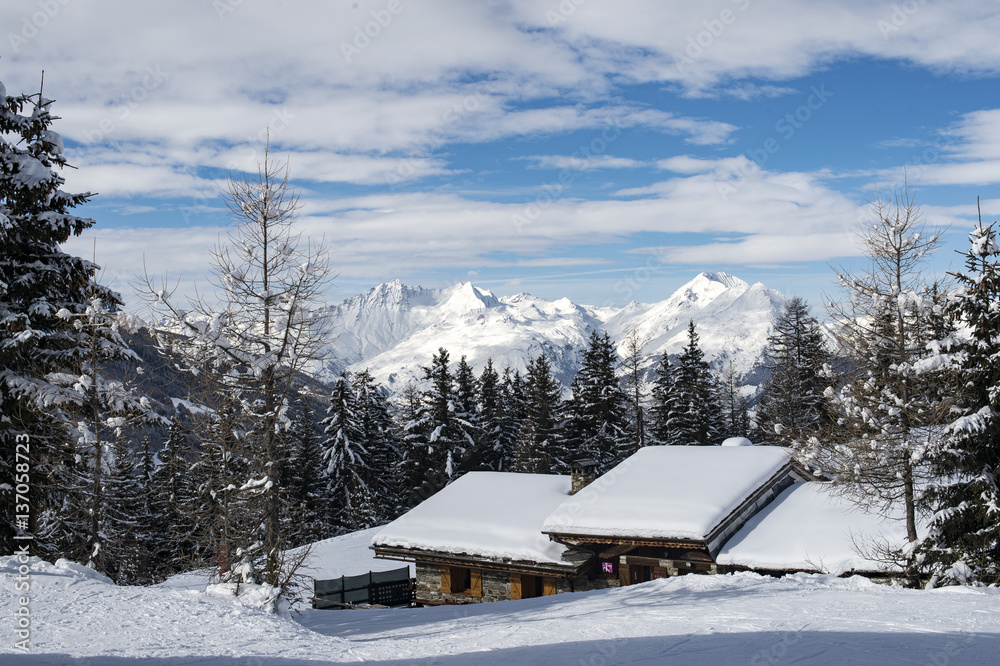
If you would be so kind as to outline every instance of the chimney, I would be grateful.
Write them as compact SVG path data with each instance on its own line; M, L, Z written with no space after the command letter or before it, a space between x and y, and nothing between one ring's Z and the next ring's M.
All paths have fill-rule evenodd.
M591 459L581 459L573 462L571 466L571 489L570 494L574 495L582 489L594 481L597 477L597 463Z

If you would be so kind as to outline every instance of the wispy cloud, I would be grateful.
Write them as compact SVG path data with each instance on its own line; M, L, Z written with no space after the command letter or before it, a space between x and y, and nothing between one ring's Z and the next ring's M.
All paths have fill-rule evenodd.
M588 171L602 169L628 169L646 167L648 163L630 158L613 157L609 155L593 155L586 158L582 157L558 155L534 155L519 157L515 159L529 162L529 168L542 169L568 169L578 171Z

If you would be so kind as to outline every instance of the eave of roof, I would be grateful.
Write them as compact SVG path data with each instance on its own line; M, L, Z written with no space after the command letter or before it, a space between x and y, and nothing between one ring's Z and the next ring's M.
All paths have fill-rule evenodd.
M580 574L591 564L592 556L577 563L569 562L563 564L551 562L536 562L521 560L516 561L497 558L487 558L479 556L418 549L410 549L381 546L372 546L377 558L430 563L455 566L466 566L489 570L528 573L546 573L564 576L575 576Z

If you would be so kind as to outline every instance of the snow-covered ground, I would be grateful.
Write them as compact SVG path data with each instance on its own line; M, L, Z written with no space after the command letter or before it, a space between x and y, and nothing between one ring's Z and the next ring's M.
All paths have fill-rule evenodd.
M31 560L28 592L17 591L19 562L13 557L0 558L6 638L0 645L0 664L87 664L91 666L120 666L126 664L277 664L281 666L322 662L414 664L874 664L995 664L1000 653L1000 590L955 588L927 591L902 590L874 584L864 579L802 574L778 580L747 574L663 579L627 588L490 604L413 609L340 611L306 611L293 619L270 615L242 604L233 597L177 587L118 587L83 566L61 561L55 565ZM316 550L340 563L321 570L323 576L368 569L370 556L356 549L372 533L325 543ZM15 617L23 595L29 595L31 653L16 650ZM346 565L353 553L362 557L357 566Z
M374 571L387 571L409 566L411 578L415 574L413 565L397 560L378 559L369 547L373 538L382 528L376 527L319 541L311 545L311 549L308 557L300 571L306 577L320 580L359 575ZM174 589L203 590L209 582L210 572L190 572L176 575L164 582L159 586Z

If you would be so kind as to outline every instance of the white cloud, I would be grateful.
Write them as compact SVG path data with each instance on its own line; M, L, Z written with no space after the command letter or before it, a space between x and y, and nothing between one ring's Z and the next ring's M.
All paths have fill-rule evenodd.
M153 144L167 152L184 148L173 167L207 165L178 161L212 141L228 147L259 143L264 129L271 126L276 144L293 151L325 150L358 163L387 154L431 159L429 153L452 141L490 141L506 137L599 128L610 122L659 129L703 146L725 143L736 128L727 123L607 102L606 93L621 81L669 83L695 94L720 94L741 97L787 94L788 87L768 83L806 74L840 56L861 54L904 59L939 70L997 71L1000 61L997 14L981 2L926 3L900 19L893 3L754 3L728 0L702 3L658 2L585 3L553 28L546 11L559 11L559 4L515 1L484 4L453 1L401 3L402 11L383 26L373 22L386 6L374 0L356 3L299 3L293 8L243 2L219 16L212 3L181 0L165 5L107 0L99 4L66 3L29 39L10 40L38 7L30 2L5 3L0 10L0 23L12 27L4 50L9 90L34 90L38 71L47 70L46 90L58 100L65 136L91 146ZM323 179L371 183L381 168L371 163L356 169L332 167ZM356 41L364 47L348 61L341 46ZM417 173L444 174L447 165L425 164ZM543 100L536 108L524 109L521 102ZM375 37L358 38L367 28Z
M665 180L627 200L614 199L587 201L546 197L519 204L478 201L446 193L384 193L337 199L309 198L305 203L300 224L308 237L324 237L331 250L332 263L345 279L385 280L429 273L450 273L497 268L516 275L518 269L545 266L560 267L608 262L608 257L594 258L589 246L624 242L639 233L686 234L695 233L707 235L698 245L663 249L673 262L695 265L707 260L745 266L828 260L850 253L849 236L863 212L857 204L829 188L814 174L765 172L744 160L745 174L738 176L731 159L718 161L716 167ZM208 250L224 230L219 228L193 228L181 234L169 229L104 230L86 233L73 247L88 246L97 237L98 258L122 276L141 272L143 252L148 269L156 275L167 269L187 275L204 275L208 266ZM737 239L719 241L719 236Z
M565 169L577 171L588 171L600 169L627 169L644 167L646 163L630 158L614 157L604 154L585 157L558 155L536 155L517 158L529 162L529 168L548 169Z
M692 97L755 98L790 94L789 82L845 58L896 59L943 74L973 75L1000 71L1000 11L976 0L916 4L846 0L837 3L631 0L616 2L401 0L402 11L385 19L385 0L219 3L196 0L151 3L117 0L63 2L36 35L19 35L38 7L36 0L17 0L0 5L4 83L10 92L36 91L39 71L46 70L45 94L57 98L58 129L70 140L67 190L100 192L99 203L116 210L143 210L155 198L192 199L192 211L219 204L220 170L255 168L268 130L276 155L289 158L299 182L375 185L453 174L466 168L452 163L453 144L525 140L591 130L576 154L535 155L527 162L548 168L621 169L654 164L664 172L661 182L620 189L610 198L584 202L541 190L525 204L495 203L469 194L380 192L369 196L344 198L304 193L303 221L317 234L326 233L345 276L384 279L414 272L552 262L557 249L618 240L642 232L718 234L738 238L671 250L682 260L728 258L751 265L840 257L845 229L859 218L858 204L826 186L828 174L763 171L744 157L630 157L602 135L613 128L637 128L666 134L693 147L725 147L739 129L732 123L628 100L628 84L648 83ZM916 147L913 183L982 185L1000 183L1000 109L969 113L945 133L930 160ZM98 254L122 276L138 270L143 251L156 269L170 267L192 276L205 273L206 253L219 229L120 229L92 232L70 244L81 249L98 237ZM599 138L606 143L597 157L587 157L584 149ZM493 252L517 255L506 264Z
M877 173L880 180L900 186L905 168L906 181L912 184L935 185L961 185L980 186L1000 183L1000 109L986 109L964 114L957 123L940 131L933 142L924 141L911 146L908 142L899 142L899 146L912 148L912 155L896 168L881 171Z

